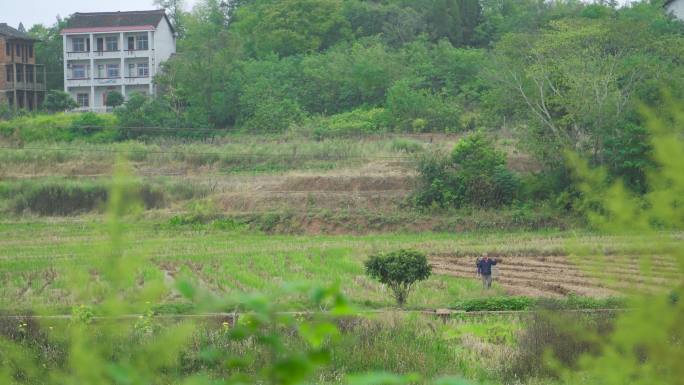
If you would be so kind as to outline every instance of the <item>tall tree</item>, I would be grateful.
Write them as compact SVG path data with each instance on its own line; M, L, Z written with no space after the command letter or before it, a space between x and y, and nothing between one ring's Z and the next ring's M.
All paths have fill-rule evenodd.
M235 22L232 26L246 43L247 50L255 57L264 57L276 52L280 57L323 50L351 36L351 26L344 16L341 0L282 0L257 2L249 6L242 7L237 10Z
M35 45L36 64L44 64L47 75L47 82L46 86L48 90L64 90L63 63L63 40L60 34L61 29L66 25L66 19L62 19L58 17L55 23L51 26L47 27L41 24L32 25L28 33L39 40Z
M184 8L184 0L154 0L154 4L159 7L165 10L178 36L181 37L184 35L185 30L183 22Z
M166 63L163 71L156 79L166 95L170 96L174 105L179 105L183 100L186 107L193 116L193 120L207 122L215 126L224 127L232 124L236 103L230 91L240 84L232 78L234 61L240 57L240 48L227 29L228 20L220 2L216 0L205 0L197 5L190 14L185 15L186 34L178 43L178 54Z
M572 17L554 21L539 32L506 34L495 48L494 67L489 76L497 82L490 100L496 109L507 108L524 122L523 142L549 166L558 166L564 163L563 149L571 149L592 160L593 164L609 166L617 176L642 175L642 171L633 169L643 164L649 150L641 145L643 134L637 112L639 103L658 105L658 89L665 84L679 91L684 88L684 69L680 64L684 46L684 28L679 24L668 20L661 10L646 4L615 12L609 7L605 7L610 13L596 12L594 8L583 17Z
M458 46L469 45L473 43L476 28L480 21L481 17L481 11L479 0L401 0L400 2L403 6L410 7L423 14L425 25L430 36L433 41L437 41L443 39L448 39L453 45Z

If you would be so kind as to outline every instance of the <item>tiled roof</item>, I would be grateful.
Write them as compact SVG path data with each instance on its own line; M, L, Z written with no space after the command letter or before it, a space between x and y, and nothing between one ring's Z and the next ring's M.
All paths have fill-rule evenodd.
M35 38L24 32L22 32L17 29L10 26L5 23L0 23L0 36L3 36L15 39L39 40Z
M128 29L132 27L152 26L157 27L162 19L166 18L164 10L152 10L150 11L111 12L83 13L75 13L69 18L65 29L69 30L82 29L119 28Z

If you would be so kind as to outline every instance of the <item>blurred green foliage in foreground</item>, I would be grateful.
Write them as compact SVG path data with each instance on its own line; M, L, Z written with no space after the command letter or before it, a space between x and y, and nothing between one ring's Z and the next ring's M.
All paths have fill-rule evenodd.
M672 245L654 246L649 255L642 258L642 270L644 279L649 279L649 272L663 263L663 257L672 257L680 274L672 280L660 283L668 294L641 291L635 286L631 296L633 310L618 317L611 333L594 337L606 340L600 352L585 356L574 370L565 369L564 379L569 384L600 384L604 385L631 384L667 385L684 384L684 302L681 298L684 287L684 242L680 239L680 243ZM651 143L656 166L646 172L650 188L644 196L633 195L622 183L607 184L605 170L590 170L585 162L576 157L572 158L584 198L584 209L595 226L601 230L612 233L650 235L654 237L664 231L684 228L684 109L682 102L670 99L661 109L643 109L652 136Z

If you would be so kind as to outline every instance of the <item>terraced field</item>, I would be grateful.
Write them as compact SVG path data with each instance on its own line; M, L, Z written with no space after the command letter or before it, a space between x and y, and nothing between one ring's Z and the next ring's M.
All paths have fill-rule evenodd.
M651 291L660 290L675 278L680 277L676 262L672 259L650 256L633 255L629 256L585 256L579 257L557 256L528 256L500 257L494 273L495 279L508 294L517 295L555 297L566 296L570 294L594 297L619 296L634 290L641 291ZM464 257L445 255L436 255L431 260L436 271L445 275L464 278L472 278L475 274L474 261L472 257Z
M159 140L153 143L137 142L106 144L62 143L36 143L24 146L0 142L0 182L11 184L40 183L46 180L71 181L108 181L118 156L127 159L133 175L151 184L164 185L183 185L195 192L194 200L199 196L212 199L217 205L216 209L227 215L281 211L299 212L332 211L390 213L397 211L414 189L416 181L416 160L418 155L428 150L450 151L460 135L430 134L405 134L362 138L334 138L322 140L285 136L231 135L204 142L188 142L181 140ZM537 166L529 156L506 148L509 153L509 167L519 171L533 171ZM168 214L183 211L188 199L173 199L163 207Z
M148 274L161 274L169 284L183 274L193 276L204 289L219 295L259 291L277 297L284 282L301 281L324 284L337 279L343 281L346 293L355 301L371 308L392 305L384 288L365 277L362 263L370 253L399 248L413 248L428 252L437 275L410 299L409 306L417 308L447 307L455 300L482 295L474 267L474 259L484 251L500 257L495 294L558 297L570 294L597 297L620 295L630 290L658 290L676 276L675 262L654 257L652 270L643 255L657 254L657 247L643 244L639 236L613 237L542 230L567 228L556 212L513 207L488 210L472 208L459 211L415 210L407 203L417 182L416 161L421 151L449 151L459 137L454 135L410 135L376 138L315 140L304 138L245 136L235 135L200 143L177 140L107 144L41 143L0 149L0 208L0 214L9 216L0 223L0 308L15 304L71 306L75 301L64 290L67 271L92 264L93 252L108 247L101 204L67 212L63 218L18 207L26 193L46 184L76 186L82 183L95 192L107 188L117 157L126 157L134 179L165 195L128 223L127 253L146 258ZM511 169L528 172L536 167L530 157L506 147ZM54 202L34 199L37 206L59 205L61 197ZM583 250L582 257L567 257L575 252L570 240ZM299 299L287 297L278 302L297 306ZM664 234L663 244L675 241L678 235ZM610 260L594 256L611 254Z
M272 298L287 310L299 309L304 299L283 292L283 284L305 282L315 285L327 285L338 280L348 298L362 307L379 308L393 306L386 289L364 275L363 262L373 252L403 248L417 249L429 253L436 275L420 286L409 299L408 307L425 309L444 308L459 300L501 294L553 297L574 294L598 297L626 294L629 290L667 288L668 279L676 276L675 263L657 257L651 273L644 262L643 249L655 249L638 237L612 237L558 232L381 234L357 236L349 235L272 235L238 231L225 231L211 227L165 227L153 222L137 222L126 225L123 251L125 256L143 260L143 276L162 277L170 286L178 278L189 277L207 292L220 295L260 292ZM96 218L68 219L0 223L0 308L14 309L17 305L66 309L78 302L65 290L71 272L83 270L93 283L97 282L96 266L109 244L106 228ZM501 258L495 290L484 294L474 271L474 259L484 251ZM572 258L558 255L569 255L577 247L596 253L608 247L613 255L604 267L603 260L588 256ZM679 234L665 234L656 241L664 247L678 241Z

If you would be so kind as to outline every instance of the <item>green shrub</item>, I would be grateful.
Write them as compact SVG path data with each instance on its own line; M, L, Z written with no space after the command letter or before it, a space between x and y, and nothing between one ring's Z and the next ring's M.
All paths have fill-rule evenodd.
M0 122L0 135L7 136L12 136L25 142L45 141L50 142L66 142L78 139L90 142L111 142L119 139L118 131L115 127L118 123L117 118L111 114L71 113L57 113L55 114L38 114L30 116L20 116L8 121Z
M34 184L28 184L20 186L14 199L13 208L16 213L21 213L26 211L41 215L52 216L71 215L94 210L103 206L107 199L107 186L90 183L62 182L53 181Z
M607 159L608 168L615 177L622 178L626 185L636 192L642 193L646 192L647 187L646 174L647 169L653 167L654 163L651 156L651 146L649 142L649 133L645 128L631 123L627 123L620 129L614 131L614 133L605 140L604 147L605 155Z
M160 226L163 228L172 228L184 227L199 228L204 227L205 223L204 219L193 215L189 215L176 215L170 218L167 223Z
M47 93L43 106L47 111L51 113L67 111L78 107L78 105L75 100L71 97L69 93L63 91L57 90L52 90Z
M399 250L392 252L373 255L365 262L366 274L372 278L376 279L380 282L389 286L397 302L398 306L402 307L405 303L410 292L416 282L427 279L431 274L431 267L428 263L426 255L420 252L411 250Z
M398 81L388 90L386 103L387 121L395 130L409 132L461 132L461 108L452 98L436 94L429 90L412 88L408 81Z
M246 229L246 223L242 220L234 218L207 218L191 214L186 214L182 215L176 215L169 219L167 223L160 226L162 228L172 229L177 228L190 228L196 230L200 230L211 229L223 231L238 231Z
M302 125L303 130L311 131L315 139L319 140L330 137L335 137L364 135L383 132L386 130L385 119L385 110L381 108L374 108L370 109L356 109L349 112L342 113L329 116L322 116L311 118Z
M96 132L103 127L106 123L105 119L99 115L95 113L91 112L86 112L81 114L74 119L71 124L71 130L75 135L82 136L87 136L91 135Z
M525 297L488 297L484 298L479 298L463 300L456 303L453 307L456 309L468 312L481 311L522 311L531 309L535 305L535 301L533 298Z
M69 129L75 115L61 113L53 115L39 115L32 117L25 116L23 117L16 117L8 121L0 122L0 133L4 136L13 136L25 142L40 141L68 141L72 140L72 135Z
M510 203L518 190L518 182L516 177L506 169L506 158L504 153L496 149L491 140L481 133L476 133L468 136L458 142L451 155L451 160L463 185L464 202L473 203L482 207L498 206L504 204Z
M417 141L406 139L397 138L392 140L391 145L392 150L397 152L414 153L422 152L425 149L422 143Z
M158 187L149 185L150 184L145 184L140 187L138 193L139 193L139 197L144 207L148 209L155 208L160 208L165 206L166 202L166 195L162 189Z
M99 180L75 180L48 179L50 180L13 182L0 183L0 201L5 201L6 209L18 214L25 213L31 213L44 216L66 216L95 211L102 209L108 198L109 181ZM144 208L149 209L163 207L167 202L167 195L161 188L148 184L142 184L135 188L136 195L140 197Z
M456 206L458 201L457 197L462 196L462 192L456 189L461 186L456 180L456 174L450 171L450 164L448 158L441 153L438 152L434 153L427 153L420 157L418 164L419 186L413 198L416 205L422 207L447 207Z
M503 164L494 168L491 178L492 178L493 189L490 196L488 197L495 206L500 205L510 204L518 194L521 185L520 180L517 175L507 169L505 165ZM485 201L485 206L489 205L489 201Z
M106 102L106 106L109 107L117 107L122 105L125 101L124 97L120 92L116 91L111 91L107 93Z
M582 309L586 310L597 309L622 309L626 307L626 302L624 298L613 297L601 298L582 297L573 295L570 295L564 298L542 298L520 297L494 297L476 298L457 301L451 307L458 310L462 310L467 312L486 311L523 311L541 309L578 310Z
M245 224L241 221L237 219L233 218L221 218L223 219L218 219L212 222L212 228L219 230L226 231L236 231L245 229Z
M254 106L253 113L238 123L244 129L254 132L280 132L285 130L292 124L299 123L305 115L296 101L287 98L281 99L269 98L262 101Z
M14 116L14 112L13 110L8 104L4 103L0 103L0 121L4 120L8 120L12 118ZM0 134L3 135L7 136L6 134L2 132L2 128L0 126Z
M427 207L435 206L444 207L461 207L465 205L473 205L481 207L497 207L509 204L518 196L520 185L518 177L506 168L505 154L495 149L494 145L483 133L476 133L468 136L458 142L450 157L437 153L427 154L421 158L418 165L419 179L419 187L414 197L414 201L418 206Z
M575 310L584 309L623 309L627 307L627 302L625 298L617 297L595 298L578 296L574 295L570 295L565 298L559 299L541 298L536 301L536 307L544 309L554 308L557 309Z
M200 137L206 133L188 129L188 128L205 127L208 125L205 118L201 118L189 119L187 114L180 112L172 106L168 100L162 97L154 98L150 98L143 94L135 92L131 94L126 102L114 110L116 115L122 128L122 136L126 138L135 138L151 136L161 136ZM145 130L145 128L160 128L161 126L165 130Z

